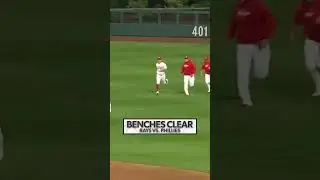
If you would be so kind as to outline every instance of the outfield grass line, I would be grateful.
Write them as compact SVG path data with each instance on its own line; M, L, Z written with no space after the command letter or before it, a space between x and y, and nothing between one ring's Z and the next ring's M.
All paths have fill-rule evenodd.
M210 46L210 44L204 43L193 43L177 42L155 42L157 43L153 42L139 42L123 41L111 41L110 44L153 44L151 45L157 44L162 45L171 46L173 47L178 45L179 46L183 46L185 45L190 46L194 45L192 46Z

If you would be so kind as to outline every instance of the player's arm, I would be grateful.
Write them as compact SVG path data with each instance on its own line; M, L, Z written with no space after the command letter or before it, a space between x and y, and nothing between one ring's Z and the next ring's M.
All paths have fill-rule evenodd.
M295 11L294 13L293 22L291 33L291 39L295 39L295 38L298 34L302 34L304 22L305 21L304 17L304 13L305 11L301 4Z
M234 10L234 13L233 11L231 19L230 21L228 35L230 39L235 39L237 29L236 24L235 16L236 14L236 10Z
M200 74L203 75L205 70L205 64L203 64L201 68Z
M164 72L168 70L166 69L168 69L166 64L165 63L163 69L164 67Z
M266 6L265 4L261 3L259 8L263 15L265 22L265 28L264 35L264 39L270 39L270 38L274 32L276 27L276 22L274 17L271 12Z
M196 65L193 63L192 62L193 75L196 73Z
M184 64L183 66L182 64L180 73L183 74L184 74Z
M315 24L320 25L320 1L318 0L319 1L315 1Z
M317 26L320 25L320 1L316 1L318 2L318 5L316 7L313 18L312 19L313 21Z

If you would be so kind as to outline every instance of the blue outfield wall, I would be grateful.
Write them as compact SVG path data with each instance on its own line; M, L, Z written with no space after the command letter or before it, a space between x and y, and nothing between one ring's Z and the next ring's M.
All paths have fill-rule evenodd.
M193 28L194 30L194 25L169 24L140 24L128 23L124 24L118 23L110 23L110 35L113 36L129 36L160 37L194 37L192 34ZM210 37L210 29L208 26L208 37Z

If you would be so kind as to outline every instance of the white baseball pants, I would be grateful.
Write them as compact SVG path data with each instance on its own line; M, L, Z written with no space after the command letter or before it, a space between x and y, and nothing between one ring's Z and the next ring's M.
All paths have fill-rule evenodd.
M210 84L210 74L205 74L204 78L205 76L205 82L206 84Z
M186 95L189 95L189 90L188 92L189 87L193 87L194 86L195 78L193 74L193 76L189 75L184 75L184 91Z
M320 92L320 74L319 69L316 68L320 68L320 43L316 42L312 40L306 39L305 42L304 50L305 58L305 63L306 67L310 74L315 84L315 86L316 92Z
M156 84L161 84L161 83L165 84L166 82L166 74L157 74L156 77Z
M269 73L269 66L271 57L271 53L269 45L262 49L260 49L257 45L253 44L238 44L237 47L237 83L238 91L239 95L243 102L244 103L252 103L251 97L249 89L250 79L250 74L252 65L253 63L253 73L256 78L258 78L262 79L267 77Z

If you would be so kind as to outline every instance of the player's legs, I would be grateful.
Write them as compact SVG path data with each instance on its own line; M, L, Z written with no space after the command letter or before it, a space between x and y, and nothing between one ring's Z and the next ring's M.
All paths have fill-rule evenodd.
M156 77L156 93L158 94L160 90L160 85L162 77L161 75L157 74Z
M189 95L189 90L188 92L190 78L192 78L188 75L184 75L184 91L185 95Z
M316 64L315 62L317 70L320 71L320 43L317 43L317 45L318 49L317 47L318 51L316 60Z
M3 135L0 127L0 160L2 160L4 153L4 140Z
M251 94L250 96L249 85L250 77L251 61L255 52L257 47L255 45L245 44L238 44L237 47L237 82L238 92L243 104L246 105L252 105Z
M269 68L271 56L271 52L270 47L268 44L265 48L261 49L257 48L257 50L253 58L253 64L254 68L253 69L255 78L263 79L267 77L269 73Z
M318 70L317 69L316 62L318 61L319 55L319 44L311 40L307 39L306 38L304 49L305 59L305 63L306 67L312 78L314 82L315 86L315 91L313 94L313 96L320 96L320 74Z
M210 91L210 75L209 74L205 74L205 82L207 86L208 90L209 93Z
M189 85L190 87L194 87L195 81L195 75L194 75L190 77L189 80Z
M164 84L167 84L168 83L168 79L166 78L166 74L163 74L161 78L161 82Z

